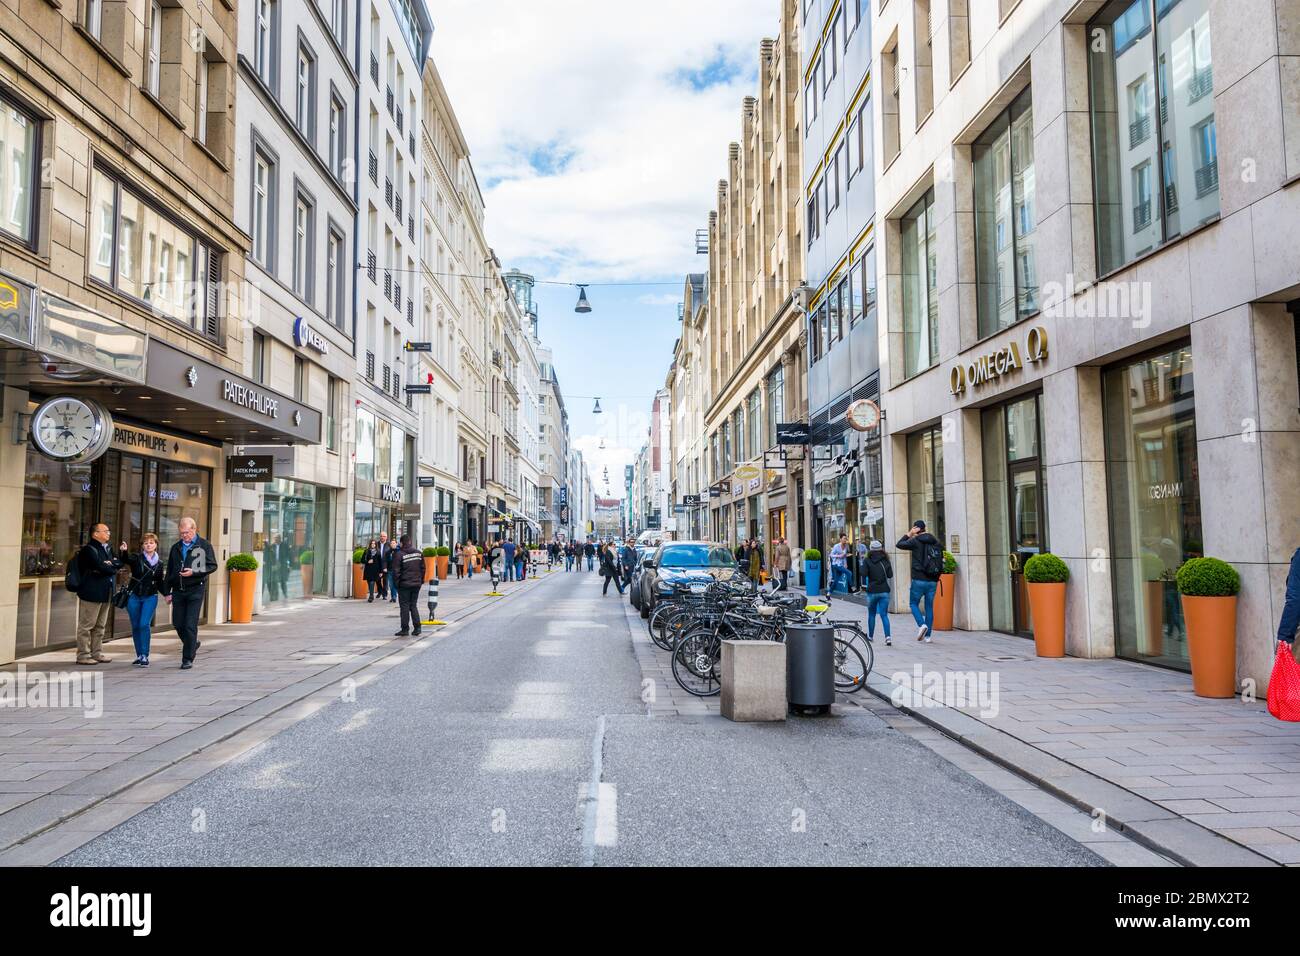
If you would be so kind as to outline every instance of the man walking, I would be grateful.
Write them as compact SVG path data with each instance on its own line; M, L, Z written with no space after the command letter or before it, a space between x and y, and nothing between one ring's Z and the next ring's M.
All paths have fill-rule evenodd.
M847 536L842 534L839 540L833 547L830 554L832 575L832 592L843 590L846 594L848 590L847 579L848 575L847 560L848 551Z
M589 539L585 544L583 549L586 559L588 572L592 571L594 567L594 558L596 551L595 547Z
M924 520L917 519L909 530L898 542L898 548L911 552L911 583L909 595L910 610L918 627L917 640L930 643L933 623L934 601L937 584L943 568L943 549L937 538L928 532ZM921 599L925 599L925 614L921 614L920 605Z
M111 538L109 526L101 522L93 526L90 541L80 549L75 558L80 576L80 584L77 590L77 664L94 665L111 661L102 652L102 643L113 606L111 602L116 574L121 567L121 561L112 554L108 544Z
M512 539L507 539L502 546L504 554L504 581L512 581L516 580L516 562L515 558L517 547Z
M182 643L182 669L191 669L200 644L198 637L198 623L206 592L207 578L217 570L215 553L210 543L197 535L197 526L194 518L187 516L181 518L178 527L180 538L170 549L164 583L166 598L172 609L172 623Z
M379 542L379 553L380 565L379 590L381 600L387 599L389 595L390 583L390 570L394 548L389 542L388 533L385 531L380 533Z
M399 547L393 550L393 565L396 590L399 598L400 629L394 636L419 636L421 632L421 617L417 606L421 589L425 583L424 572L425 565L422 551L413 545L408 534L403 534L400 539Z
M633 541L630 537L624 543L620 551L620 561L623 574L623 583L625 587L630 587L635 566L636 560L636 551Z

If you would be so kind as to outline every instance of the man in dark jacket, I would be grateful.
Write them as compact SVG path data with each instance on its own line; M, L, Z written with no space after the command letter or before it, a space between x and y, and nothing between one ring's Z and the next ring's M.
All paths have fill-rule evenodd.
M1300 627L1300 549L1297 549L1292 558L1286 584L1285 599L1278 632L1277 640L1291 644L1294 654L1296 633Z
M400 539L400 545L393 553L392 567L395 575L401 626L394 636L419 636L421 632L421 619L417 606L421 589L425 582L424 573L425 566L422 551L411 544L409 535L403 534ZM410 626L408 630L408 615Z
M623 582L625 587L630 587L637 557L633 539L629 538L625 542L619 552L621 568L623 573Z
M596 552L596 548L592 542L588 540L583 547L583 552L586 558L587 564L587 571L593 571L594 559Z
M394 567L394 562L398 549L389 540L387 532L381 532L379 545L381 565L384 571L380 579L380 592L381 600L385 597L389 598L390 604L397 601L397 588Z
M121 562L111 551L108 545L111 536L109 526L100 522L93 526L90 541L80 549L76 557L81 582L77 592L78 601L77 618L77 664L93 665L110 661L102 652L102 644L110 615L116 574L121 567Z
M215 553L210 543L198 536L195 518L184 516L178 523L180 538L170 549L164 583L164 592L172 610L172 622L182 643L182 658L181 669L191 669L200 643L198 637L198 622L206 594L207 578L217 570Z
M910 552L911 568L911 583L909 595L910 608L918 627L917 640L931 643L935 593L942 567L942 546L936 537L928 532L924 520L917 519L907 533L899 541L896 547ZM925 614L921 614L920 603L925 598ZM938 569L934 566L937 548Z

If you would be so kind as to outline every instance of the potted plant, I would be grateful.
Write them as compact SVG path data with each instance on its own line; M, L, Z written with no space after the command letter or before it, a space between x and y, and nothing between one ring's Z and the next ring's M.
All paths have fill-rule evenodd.
M1069 577L1069 567L1058 557L1048 552L1031 556L1024 565L1024 575L1030 604L1036 653L1039 657L1059 658L1065 655L1065 607L1066 587Z
M952 630L955 589L955 577L957 565L954 555L945 550L943 554L943 567L935 597L935 605L933 615L933 630Z
M352 559L352 583L354 599L360 599L367 596L367 588L364 575L365 548L359 547L353 550Z
M422 553L424 560L424 580L427 582L435 576L436 564L437 548L432 546L427 546L422 549Z
M1185 561L1176 573L1176 583L1180 594L1186 627L1194 690L1197 696L1213 698L1229 698L1236 695L1236 620L1237 598L1240 588L1240 576L1232 565L1214 557L1196 557Z
M814 548L804 549L802 556L804 573L805 590L808 597L820 596L821 551Z
M229 575L229 618L232 623L246 624L251 622L259 561L251 554L242 552L233 554L226 560L226 569Z
M451 551L450 547L444 546L436 548L436 562L437 576L439 580L446 580L448 576Z
M1149 657L1162 655L1163 645L1165 570L1165 564L1157 554L1150 552L1142 552L1141 562L1145 593L1146 647L1142 653Z
M314 553L311 549L302 551L299 557L299 562L302 584L302 593L304 598L310 598L313 592L314 572Z

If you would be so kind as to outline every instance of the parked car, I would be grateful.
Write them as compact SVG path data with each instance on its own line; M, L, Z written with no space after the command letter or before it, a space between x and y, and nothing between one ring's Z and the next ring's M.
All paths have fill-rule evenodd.
M646 618L653 610L658 600L678 584L706 585L713 581L732 581L739 573L734 554L725 546L703 541L669 541L663 543L652 559L642 561L642 572L640 576L640 612Z
M645 546L635 546L636 562L634 566L628 592L631 606L641 612L641 617L647 617L649 612L642 609L642 603L640 593L640 579L644 570L643 565L647 558L653 559L658 548Z

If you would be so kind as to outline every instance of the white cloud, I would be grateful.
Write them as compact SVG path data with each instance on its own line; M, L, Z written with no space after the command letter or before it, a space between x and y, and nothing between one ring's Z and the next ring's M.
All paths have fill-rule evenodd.
M486 203L488 239L507 263L525 261L543 277L572 281L625 281L645 276L672 278L702 267L694 251L694 229L704 227L726 165L726 143L739 138L742 98L753 93L759 40L779 31L779 4L752 0L663 0L655 4L585 0L451 0L436 5L432 52L468 141ZM706 70L715 83L693 85L684 75Z

